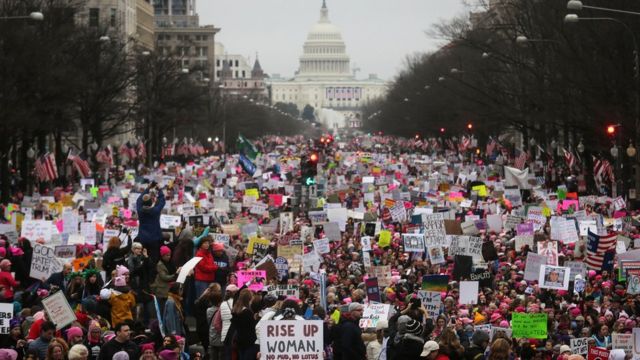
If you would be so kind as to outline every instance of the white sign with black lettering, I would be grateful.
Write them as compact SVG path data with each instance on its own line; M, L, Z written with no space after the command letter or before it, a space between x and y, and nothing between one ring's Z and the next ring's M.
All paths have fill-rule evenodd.
M13 303L0 303L0 334L10 334L10 321L13 317L13 310L14 308Z
M425 252L424 238L424 234L402 234L402 236L404 247L405 252Z

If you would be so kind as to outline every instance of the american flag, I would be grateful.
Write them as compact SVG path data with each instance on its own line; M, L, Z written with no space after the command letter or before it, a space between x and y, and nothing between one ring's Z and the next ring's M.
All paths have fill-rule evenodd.
M493 153L495 149L497 144L495 140L491 138L489 142L487 143L486 148L486 152L487 156L491 156Z
M163 148L162 156L163 158L167 157L171 157L174 156L175 152L175 144L173 143L169 143L171 144L166 144Z
M589 269L601 270L604 261L605 255L608 251L614 249L616 244L617 235L613 233L606 235L600 236L589 231L586 249L585 263Z
M190 148L188 144L187 143L183 143L177 147L177 154L179 155L188 156L190 151Z
M520 151L520 154L515 158L514 163L514 167L519 168L517 169L523 170L529 157L527 152L525 151Z
M598 159L593 157L594 168L593 169L595 182L600 186L605 182L610 182L615 181L615 179L613 171L613 167L609 161L605 159Z
M58 174L57 167L54 154L50 153L47 153L36 160L35 167L36 174L41 181L52 181L58 178Z
M113 151L110 145L109 145L97 152L96 156L96 160L101 163L108 165L109 167L113 166L114 159L113 158Z
M454 150L455 152L456 148L454 142L453 143L452 139L446 139L445 142L447 146L450 150Z
M570 169L574 167L576 164L576 158L571 151L569 151L563 148L563 150L565 161Z
M467 150L471 144L471 138L467 136L463 135L461 138L459 146L459 149L461 152Z
M145 144L143 140L139 140L138 144L137 145L137 156L142 160L146 159L146 155L147 156Z
M91 176L91 170L89 165L86 159L85 159L79 155L74 154L71 149L68 154L67 160L71 161L74 167L80 176L84 178L87 178Z

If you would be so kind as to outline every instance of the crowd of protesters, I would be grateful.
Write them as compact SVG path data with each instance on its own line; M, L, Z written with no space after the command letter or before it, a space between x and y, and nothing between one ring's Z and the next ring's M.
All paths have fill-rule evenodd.
M546 223L535 234L536 245L516 247L516 228L497 231L479 227L476 235L494 250L496 256L473 265L491 273L490 285L478 288L477 304L460 304L460 281L470 280L455 274L455 257L443 246L444 263L432 263L427 253L405 252L402 234L420 232L420 224L412 215L418 207L447 212L460 224L470 218L482 220L493 214L521 214L525 205L543 205L546 199L539 194L557 194L548 179L534 189L521 190L523 205L514 205L497 190L505 172L508 156L485 154L483 162L470 151L448 148L443 142L409 140L385 136L365 137L322 142L320 147L301 138L263 137L254 143L261 155L253 159L261 174L252 173L240 162L238 154L193 159L185 163L168 161L151 170L140 166L134 178L102 184L112 196L98 195L101 207L123 188L140 193L134 205L123 195L122 209L132 209L131 214L106 214L102 230L117 229L124 235L76 246L76 258L94 257L79 270L70 262L44 280L30 277L34 245L49 245L48 240L0 235L0 302L13 304L13 317L3 322L7 330L0 337L0 359L173 359L252 360L260 357L260 326L271 320L324 321L322 352L324 359L375 360L433 359L500 360L523 359L566 360L587 359L586 354L573 354L570 339L588 338L588 346L609 350L609 359L632 359L630 352L614 347L613 336L632 333L640 324L640 294L627 292L628 284L620 279L618 262L585 272L581 290L572 283L568 290L544 289L537 281L524 279L527 254L551 238L550 215L563 215L562 208L552 208ZM311 241L328 237L323 228L308 213L328 208L327 204L348 209L350 214L337 239L331 238L329 253L322 254L319 268L290 267L285 277L265 279L266 284L297 285L297 296L279 296L238 282L237 271L253 268L263 257L277 258L282 238L302 238L304 253L315 251ZM614 231L629 240L623 250L632 252L640 243L635 211L615 209L613 199L605 194L598 194L594 202L579 207L589 215L622 219L622 225ZM390 266L389 283L379 286L380 303L391 305L388 318L378 320L374 328L361 328L362 313L371 301L365 284L372 265ZM484 324L509 330L514 313L547 313L547 338L516 338L507 333L488 333ZM316 180L324 186L324 194L314 197L315 206L308 206L295 189L301 178L301 163L309 152L320 153ZM23 206L23 194L16 194L12 211L4 204L4 224L16 224L15 218L29 207L34 219L55 220L62 216L41 200ZM418 300L424 275L448 275L437 317ZM77 320L60 328L44 308L42 300L62 291ZM557 266L587 257L585 236L572 243L557 241ZM268 205L265 212L256 214L247 206L214 208L214 197L241 205L248 189L237 185L255 182L258 195L256 202ZM269 249L258 258L248 250L249 235L228 230L249 223L258 223L258 237L270 240ZM207 215L208 223L191 223L188 215L168 233L160 224L162 214L181 215L187 204L199 203L190 215ZM83 191L77 186L43 193L41 198L53 196L55 201ZM280 229L279 213L295 212L292 228ZM91 222L89 209L76 201L69 207L83 219ZM390 211L389 203L401 204L406 212L400 221ZM178 282L183 267L195 256L202 259ZM461 201L447 198L452 189L471 204L461 207ZM380 230L392 232L390 243L380 244ZM480 194L471 187L480 181L489 193ZM216 234L229 233L229 244L218 242ZM541 167L538 175L548 177L552 169ZM307 227L313 230L305 239L301 234ZM613 233L613 223L601 225ZM371 237L371 244L363 244L362 237ZM378 223L372 230L365 223Z

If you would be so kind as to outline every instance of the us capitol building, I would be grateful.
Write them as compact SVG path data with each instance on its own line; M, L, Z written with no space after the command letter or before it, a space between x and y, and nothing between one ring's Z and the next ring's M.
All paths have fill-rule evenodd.
M355 78L355 71L351 70L350 60L339 28L330 22L326 0L323 0L319 21L311 28L303 47L304 51L300 59L300 66L293 79L285 79L275 76L269 79L271 90L271 99L272 105L279 102L296 104L301 113L306 105L312 105L316 110L316 118L330 128L355 127L362 127L362 107L375 99L386 95L387 83L379 78L374 74L369 75L369 79L359 80Z

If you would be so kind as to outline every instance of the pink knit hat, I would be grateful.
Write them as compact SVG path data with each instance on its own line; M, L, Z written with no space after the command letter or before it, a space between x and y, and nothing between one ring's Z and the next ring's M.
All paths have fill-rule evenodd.
M78 336L83 336L83 330L79 327L75 326L68 329L66 334L68 342L69 340L70 342L72 338Z
M171 254L171 251L169 247L165 246L161 246L160 251L160 255L163 256L168 255L166 254Z
M115 278L114 285L118 287L125 286L126 286L126 281L124 277L125 276L119 276Z

